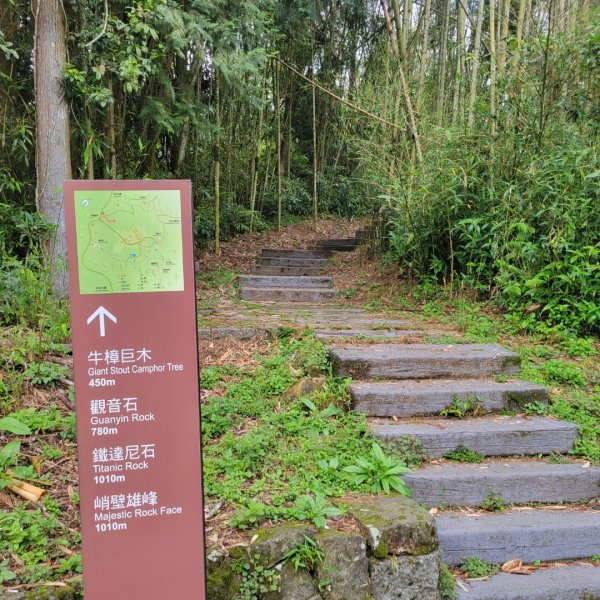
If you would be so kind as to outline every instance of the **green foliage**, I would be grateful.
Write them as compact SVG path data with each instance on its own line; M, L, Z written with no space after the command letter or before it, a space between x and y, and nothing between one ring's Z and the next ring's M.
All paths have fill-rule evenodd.
M451 460L460 462L475 463L480 463L485 460L485 456L467 448L463 446L459 446L458 448L445 454L444 458Z
M410 472L403 461L393 456L385 454L379 444L373 442L369 457L357 457L355 465L348 466L343 470L352 474L354 479L357 484L366 486L371 491L376 493L383 492L388 494L393 490L405 496L411 496L412 492L398 475Z
M506 503L503 497L499 494L493 493L491 491L481 503L481 508L487 511L492 512L499 512L503 511L506 507Z
M526 414L533 415L545 415L547 412L547 407L545 403L538 401L523 404L523 410Z
M4 582L12 580L16 577L15 573L8 568L9 559L5 559L0 562L0 584L3 584Z
M252 561L248 563L242 561L238 561L232 565L233 569L241 576L241 584L239 594L240 600L258 600L264 594L270 592L276 592L279 588L280 574L274 569L267 568L257 562Z
M442 562L440 563L439 586L439 591L441 600L455 600L456 595L455 590L456 587L455 580L446 563Z
M210 496L225 499L237 510L231 524L243 529L256 526L265 520L307 519L319 526L325 526L327 518L343 514L343 509L331 506L329 499L352 492L406 490L398 474L407 471L402 460L418 463L421 456L412 444L401 445L395 451L400 458L385 455L379 446L374 450L363 415L344 412L348 404L347 380L327 375L323 386L297 400L284 400L282 393L308 370L314 368L330 370L321 351L323 346L307 333L290 335L278 340L273 352L261 358L255 367L219 379L219 396L209 397L203 407L203 433L205 438L204 455L205 492ZM360 473L345 468L357 465L357 456L364 460L365 471ZM209 376L214 381L224 373L210 369Z
M239 374L238 370L231 365L226 365L220 366L210 365L202 370L200 376L200 384L201 388L207 390L214 389L215 386L230 376L234 376Z
M18 435L31 435L31 429L26 425L16 418L11 416L6 417L0 418L0 431L4 431Z
M35 255L30 255L24 262L8 255L0 247L0 258L3 264L0 274L0 288L3 292L0 302L0 325L19 325L34 328L48 335L53 341L65 341L69 333L68 323L69 316L65 303L57 302L52 295L52 286L48 271L44 269Z
M498 573L499 569L498 565L488 563L479 559L476 557L470 557L460 565L460 569L466 574L468 578L474 579L491 576Z
M457 396L458 397L453 398L452 403L446 408L439 412L441 417L452 417L460 419L464 419L468 416L480 416L484 413L479 399L469 394L464 400Z
M577 424L579 428L579 437L575 440L572 454L579 455L600 464L600 446L598 442L600 438L600 390L596 389L591 395L579 390L554 399L549 409L549 413L555 418L568 420Z
M37 362L29 365L23 373L25 377L29 378L30 382L34 385L50 387L54 387L56 383L66 378L68 370L66 366L57 364L53 362Z
M409 188L398 184L393 194L383 197L390 208L390 257L399 259L403 268L424 279L458 281L482 293L493 293L497 302L510 311L521 327L534 330L542 320L576 331L598 331L600 324L600 252L598 241L600 217L596 181L592 175L597 167L595 152L580 139L563 140L539 156L518 139L507 140L507 148L517 146L523 155L517 160L507 157L498 157L498 162L490 163L486 157L458 137L442 145L437 154L430 152L427 166Z
M245 233L250 230L251 211L237 203L231 202L227 202L221 207L220 214L220 236L221 240L226 241L231 239L237 235ZM198 245L202 247L208 246L215 236L215 218L209 207L201 206L196 213L194 221L194 234ZM272 225L261 215L255 211L252 219L253 227L253 231L263 232L268 230Z
M586 383L584 372L580 366L557 359L547 361L542 365L541 370L547 381L571 385L577 387L583 387Z
M80 571L80 563L77 559L73 559L67 563L64 558L64 553L61 547L69 547L77 536L62 525L51 504L48 504L44 511L40 508L30 509L24 505L18 505L10 512L0 511L0 554L5 556L16 555L22 563L22 571L19 576L20 581L30 583L48 580L51 575L54 561L61 565L64 573Z
M313 539L305 535L304 536L304 542L296 546L285 555L284 562L289 562L294 566L294 570L297 571L300 567L309 571L314 571L318 565L324 559L324 553Z
M309 495L302 496L297 502L298 516L302 519L306 519L310 521L318 527L323 528L327 527L326 520L327 517L336 517L345 514L345 510L335 507L327 506L328 501L324 494L318 492L314 497Z
M62 438L72 440L76 438L76 429L75 412L66 414L53 403L42 409L36 409L32 407L23 409L12 414L11 416L17 419L30 429L35 434L43 434L47 433L58 432Z

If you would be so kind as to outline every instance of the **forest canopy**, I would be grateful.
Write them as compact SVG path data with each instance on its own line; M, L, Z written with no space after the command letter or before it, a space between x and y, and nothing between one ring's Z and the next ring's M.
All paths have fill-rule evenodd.
M218 240L317 214L348 216L373 215L386 223L386 259L408 277L472 289L501 303L527 327L544 322L587 334L600 330L600 169L598 165L600 41L599 9L587 0L239 0L53 0L54 34L64 45L58 102L66 108L68 145L63 146L46 130L50 148L40 145L39 109L43 83L34 77L35 52L48 32L37 2L0 0L0 230L3 267L0 288L19 291L44 263L41 243L52 229L40 213L49 214L41 199L39 167L48 152L75 178L183 178L194 182L196 242L218 247ZM21 313L6 305L0 319L9 322Z

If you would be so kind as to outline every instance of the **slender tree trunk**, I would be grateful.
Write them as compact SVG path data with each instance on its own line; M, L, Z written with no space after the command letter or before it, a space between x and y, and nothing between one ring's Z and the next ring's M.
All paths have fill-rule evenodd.
M526 4L524 21L523 34L523 40L529 40L529 35L532 17L533 17L532 13L533 11L532 4L532 0L526 0Z
M442 0L443 6L443 20L441 34L441 41L440 46L438 80L436 99L436 111L439 124L443 123L444 114L445 96L446 71L447 59L447 43L449 32L450 10L450 0Z
M551 0L548 7L548 27L546 35L546 39L544 49L544 57L543 70L542 85L540 95L539 123L538 127L539 133L538 144L541 148L546 120L546 94L548 75L548 66L550 50L550 42L553 26L553 9L555 0Z
M110 171L112 180L117 178L116 128L115 123L115 103L113 95L113 85L111 80L109 80L108 85L112 100L108 105L108 131L110 162Z
M456 67L455 86L453 98L453 104L452 123L455 124L462 122L463 113L464 113L462 93L465 67L465 35L466 13L463 4L463 0L457 0L457 54Z
M477 82L479 63L479 58L481 43L481 39L485 0L479 0L477 19L473 49L471 73L468 106L468 129L471 130L474 124L474 107L476 98Z
M498 72L500 76L504 75L507 53L508 37L510 13L511 4L511 0L503 0L502 4L503 8L501 16L500 27L500 37L498 41L498 54L497 56Z
M385 0L382 0L382 6L385 20L393 52L398 62L398 68L401 84L401 88L405 101L416 153L416 156L419 163L423 163L423 156L414 112L410 96L410 92L404 71L396 38L394 36L391 20Z
M276 87L275 94L276 135L277 153L277 230L281 230L282 204L282 167L281 144L281 133L280 96L280 72L279 63L276 63L276 70L275 83Z
M395 26L394 28L397 41L398 49L400 54L400 58L403 58L405 55L403 47L402 34L402 18L399 4L398 0L392 0L393 19ZM386 9L387 11L387 4Z
M491 156L493 157L495 148L496 128L497 128L496 117L496 61L495 20L495 0L490 0L489 11L490 55L490 82L489 86L490 96L490 132L491 136L490 151Z
M38 211L42 213L55 228L52 237L44 245L45 255L51 268L54 290L60 298L68 293L68 279L65 262L67 253L63 190L63 182L71 178L69 110L63 94L61 72L66 60L66 27L63 8L58 0L33 0L32 7L35 27L34 40L35 90L36 108L36 175L37 179L36 200Z
M403 9L403 20L402 27L401 46L403 59L406 60L408 59L408 44L409 40L411 23L412 15L412 4L413 0L404 0Z
M420 64L419 65L419 74L418 89L416 101L416 110L419 115L422 109L424 92L425 78L429 52L429 34L431 14L431 0L426 0L424 11L424 28L423 41Z
M261 101L261 105L259 109L257 134L257 138L254 155L252 162L251 185L250 210L250 232L252 232L258 184L259 174L259 162L260 148L262 141L262 132L264 108L264 91Z
M214 153L214 180L215 202L214 210L215 222L215 254L220 256L220 177L221 173L220 156L220 129L221 125L220 104L220 88L218 71L215 69L214 78L215 76L215 117L216 131Z
M312 130L313 152L313 216L315 231L317 227L318 213L318 184L317 180L318 176L317 149L317 134L316 111L316 90L315 86L312 86Z
M522 43L526 9L527 7L527 0L519 0L519 7L517 19L515 41L515 50L512 59L512 71L515 72L518 66L520 59L520 52Z

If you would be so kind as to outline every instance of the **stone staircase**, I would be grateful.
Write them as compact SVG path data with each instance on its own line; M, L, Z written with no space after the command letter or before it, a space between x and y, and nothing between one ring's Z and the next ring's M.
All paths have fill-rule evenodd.
M338 239L325 239L317 240L314 249L263 249L255 264L251 268L251 274L238 276L241 298L245 300L259 302L265 301L321 303L331 301L338 296L337 290L333 289L333 278L323 276L323 269L334 251L352 251L368 237L368 229L361 229L353 237Z
M600 469L582 461L572 461L562 456L571 449L578 434L575 424L542 417L531 417L521 414L524 403L549 401L544 387L513 379L520 370L520 356L497 345L477 344L440 345L391 343L355 344L329 346L336 374L355 379L350 389L353 409L368 415L372 435L393 444L407 437L417 439L435 461L403 477L417 501L438 510L436 517L443 558L449 565L458 565L473 556L498 565L515 558L527 563L589 558L600 553L600 512L588 503L599 496ZM485 581L472 581L468 590L458 590L458 598L471 600L600 598L600 570L584 564L540 571L529 577L502 574ZM486 457L475 464L440 460L447 452L465 447ZM484 512L480 506L495 503L500 512ZM464 418L443 418L444 411ZM378 329L371 329L371 335L377 335Z

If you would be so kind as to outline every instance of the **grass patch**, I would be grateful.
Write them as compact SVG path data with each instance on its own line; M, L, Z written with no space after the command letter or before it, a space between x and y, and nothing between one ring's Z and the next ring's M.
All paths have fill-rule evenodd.
M375 449L364 416L347 412L348 402L347 381L332 376L327 359L327 347L307 332L279 338L272 353L260 359L253 368L221 380L223 395L209 398L203 410L205 493L216 500L223 499L236 510L230 524L242 529L255 526L265 520L308 519L323 525L323 518L334 516L330 498L380 489L386 491L400 487L396 479L383 477L392 466L399 474L412 457L384 448ZM296 398L287 398L284 392L299 379L309 375L319 376L320 385L309 394ZM366 478L358 475L356 465L368 472Z
M475 579L492 576L499 572L499 566L485 562L476 557L470 557L461 564L459 568L463 571L468 578Z
M454 450L449 452L444 455L444 458L454 461L460 462L475 463L480 463L485 460L485 456L467 448L462 445Z

